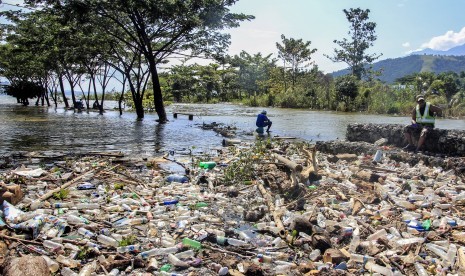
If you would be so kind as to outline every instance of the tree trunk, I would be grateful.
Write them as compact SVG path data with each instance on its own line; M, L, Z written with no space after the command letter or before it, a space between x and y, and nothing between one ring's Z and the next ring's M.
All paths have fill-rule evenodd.
M156 66L154 59L150 59L152 60L149 60L152 79L153 88L154 96L154 103L155 109L159 118L158 121L160 123L164 123L168 122L166 112L164 106L162 93L160 85L159 78Z
M64 86L62 78L62 76L59 76L59 83L63 99L64 103L66 108L69 108L69 104L65 94Z

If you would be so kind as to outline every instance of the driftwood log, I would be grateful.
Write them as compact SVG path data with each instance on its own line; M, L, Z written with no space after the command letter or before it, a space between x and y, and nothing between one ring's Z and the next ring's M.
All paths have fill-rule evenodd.
M298 173L302 172L303 168L302 165L296 163L280 155L275 153L273 156L275 158L280 162L283 163L283 164L294 172Z
M301 173L301 179L304 180L317 180L318 178L318 165L316 159L316 147L313 147L313 148L309 150L303 149L302 150L307 156L308 162L307 160L308 167L304 168Z
M264 186L263 187L262 181L257 181L257 186L261 193L263 197L266 201L269 211L273 216L276 226L279 230L279 233L278 233L280 237L285 237L286 235L284 226L281 219L281 212L278 211L280 210L275 210L275 205L274 205L272 196L268 193Z

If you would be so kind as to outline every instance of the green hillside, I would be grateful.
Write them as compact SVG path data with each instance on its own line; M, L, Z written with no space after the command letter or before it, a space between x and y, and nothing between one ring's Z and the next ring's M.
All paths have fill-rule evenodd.
M431 72L438 73L452 71L458 73L465 70L465 56L450 56L428 55L411 55L401 58L389 59L383 60L373 64L373 69L376 71L381 71L380 80L387 83L392 83L397 79L406 75L422 72ZM341 70L333 73L333 76L340 76L349 73L349 70Z

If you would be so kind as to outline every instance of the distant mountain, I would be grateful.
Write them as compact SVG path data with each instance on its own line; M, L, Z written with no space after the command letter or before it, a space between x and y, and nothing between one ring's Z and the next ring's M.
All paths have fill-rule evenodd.
M460 56L465 55L465 44L463 45L457 46L448 50L445 51L435 50L428 48L420 51L412 52L411 55L425 55L423 54L430 55L434 55L453 56Z
M372 64L374 70L383 72L378 78L382 81L388 83L394 83L396 79L403 77L403 76L421 72L433 72L437 74L439 73L452 71L458 73L465 71L465 44L463 45L449 50L448 52L453 52L458 53L463 50L464 54L460 55L441 55L423 54L419 55L417 54L399 58L383 60ZM342 70L331 73L335 77L345 75L351 72L347 69ZM461 47L461 49L455 49Z

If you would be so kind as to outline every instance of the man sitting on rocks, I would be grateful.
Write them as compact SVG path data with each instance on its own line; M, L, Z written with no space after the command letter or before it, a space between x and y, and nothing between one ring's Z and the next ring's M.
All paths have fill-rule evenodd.
M412 110L412 118L411 125L406 126L404 130L404 135L409 144L403 150L409 151L413 151L417 152L423 150L423 146L426 139L427 135L435 126L435 116L442 116L442 110L438 107L433 105L429 102L426 102L423 95L419 95L417 98L417 103L416 107ZM420 137L418 141L416 148L413 141L413 135L420 133Z

